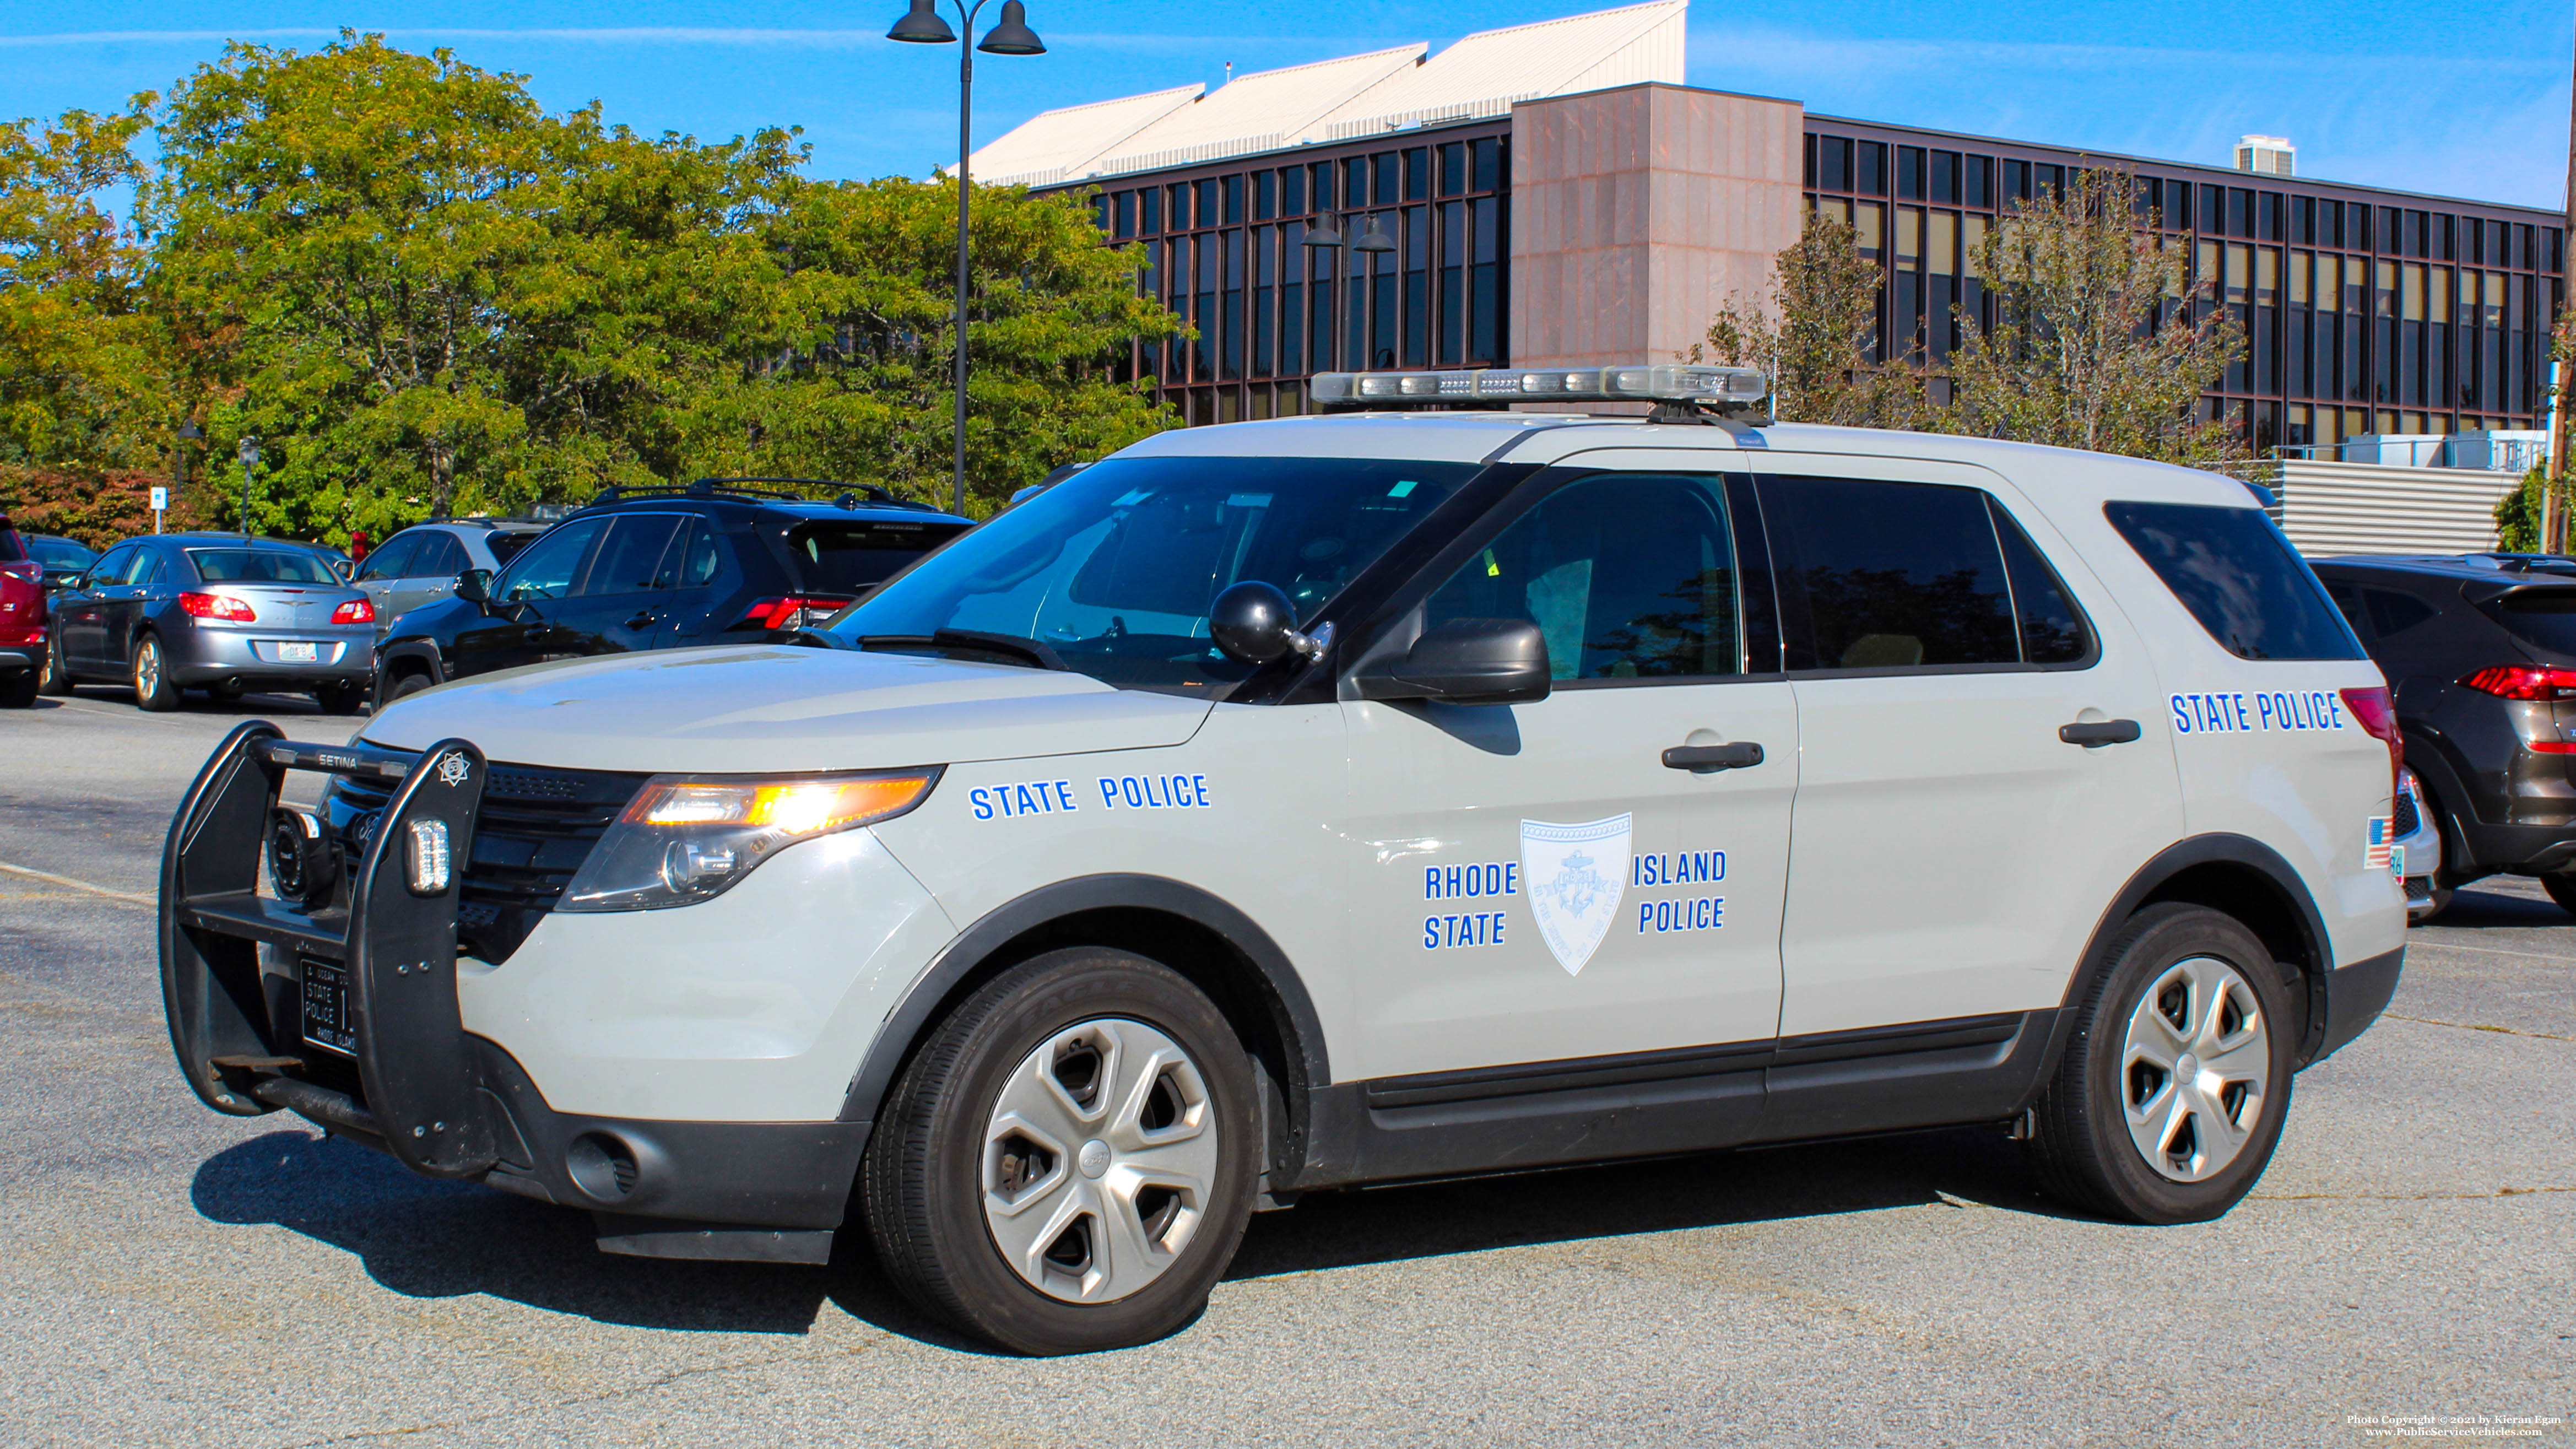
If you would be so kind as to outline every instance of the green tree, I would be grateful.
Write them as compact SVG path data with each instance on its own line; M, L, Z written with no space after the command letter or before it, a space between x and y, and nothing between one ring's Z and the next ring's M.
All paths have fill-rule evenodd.
M955 182L885 181L794 185L767 230L765 251L783 266L761 346L730 376L709 379L688 414L683 462L706 471L765 473L802 470L883 484L906 496L946 502L953 472L953 294ZM1133 336L1181 331L1165 308L1135 291L1138 250L1105 245L1083 199L996 187L976 190L972 220L968 486L971 511L986 514L1060 463L1097 457L1175 422L1137 383L1116 381L1105 360Z
M2201 395L2244 355L2244 336L2227 312L2210 304L2208 281L2187 282L2188 239L2170 244L2136 214L2137 180L2114 165L2079 171L2064 192L2028 201L2001 216L1972 254L2000 318L1990 332L1960 309L1962 344L1951 360L1955 391L1949 425L1971 433L2194 464L2242 458L2244 449L2231 425L2202 417Z
M2524 475L2516 487L2499 498L2493 510L2498 536L2498 549L2510 552L2542 552L2543 495L2548 483L2544 469L2535 467Z
M146 122L140 110L109 117L74 110L48 126L25 120L0 124L0 466L21 474L40 468L95 481L105 470L151 462L171 423L160 329L147 304L144 249L101 205L101 193L142 177L130 144Z
M1853 227L1832 217L1810 212L1797 241L1775 258L1769 291L1761 300L1732 297L1710 322L1705 340L1690 347L1687 360L1763 368L1771 374L1778 416L1785 421L1902 428L1922 425L1925 393L1911 353L1888 366L1871 361L1877 333L1877 302L1883 273L1860 253Z

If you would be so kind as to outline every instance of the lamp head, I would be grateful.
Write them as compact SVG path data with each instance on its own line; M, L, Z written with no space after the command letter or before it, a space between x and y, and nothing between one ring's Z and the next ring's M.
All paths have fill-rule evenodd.
M1381 219L1375 215L1371 215L1363 232L1352 245L1356 251L1368 253L1391 253L1398 249L1396 242L1385 230Z
M261 453L258 438L246 435L239 442L237 449L238 460L246 467L254 466L260 461Z
M1045 53L1045 47L1039 37L1025 24L1025 11L1022 0L1007 0L1002 8L1000 20L978 45L978 51L999 55L1036 55Z
M910 0L908 13L888 32L887 38L894 41L917 43L949 43L955 41L956 36L937 12L935 0Z
M1340 233L1328 219L1319 219L1317 223L1307 229L1301 243L1307 247L1340 248L1344 243Z

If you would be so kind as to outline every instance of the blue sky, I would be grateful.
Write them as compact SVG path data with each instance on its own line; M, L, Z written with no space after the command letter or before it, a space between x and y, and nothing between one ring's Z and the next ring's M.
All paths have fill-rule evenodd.
M2035 3L2031 0L1908 0L1835 6L1699 4L1693 7L1688 80L1697 85L1801 99L1811 111L2223 166L2241 132L2286 134L2298 144L2303 175L2555 208L2565 192L2572 17L2566 4L2491 0L2309 0L2305 3ZM599 99L611 121L720 139L766 124L801 124L819 176L921 175L954 153L956 50L884 42L902 1L574 4L271 0L90 0L70 6L0 0L0 118L115 107L136 91L162 90L236 38L311 49L344 26L384 32L406 48L451 47L472 64L526 74L541 101L558 110ZM1442 46L1468 31L1604 7L1581 0L1252 5L1166 0L1029 0L1030 22L1052 47L1041 59L978 58L978 141L1042 109L1200 80L1217 84L1227 60L1248 72L1418 39Z

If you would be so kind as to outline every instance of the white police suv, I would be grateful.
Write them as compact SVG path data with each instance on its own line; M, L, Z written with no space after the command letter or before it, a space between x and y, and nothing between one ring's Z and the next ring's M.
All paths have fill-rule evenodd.
M821 1262L846 1215L861 1211L887 1273L930 1311L1010 1349L1052 1354L1167 1334L1200 1310L1253 1212L1318 1189L1947 1124L1996 1124L2026 1138L2043 1184L2079 1209L2156 1224L2216 1217L2247 1192L2278 1142L2295 1074L2365 1029L2397 984L2407 907L2388 855L2397 739L2380 675L2245 487L2206 472L1993 441L1762 423L1758 374L1657 367L1327 377L1316 395L1390 410L1167 432L1100 462L947 546L801 642L587 658L482 677L407 698L334 747L246 724L204 769L169 833L161 911L168 1022L188 1081L219 1112L288 1110L413 1167L594 1213L603 1249L652 1256ZM1396 408L1515 399L1653 401L1650 418ZM288 769L334 776L318 815L279 804Z

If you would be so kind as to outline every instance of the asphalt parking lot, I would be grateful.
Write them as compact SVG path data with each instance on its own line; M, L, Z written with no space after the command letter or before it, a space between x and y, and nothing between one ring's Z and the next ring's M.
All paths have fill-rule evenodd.
M2415 936L2391 1017L2298 1083L2287 1139L2254 1197L2217 1224L2153 1230L2063 1216L2038 1197L2011 1143L1964 1130L1328 1197L1255 1219L1239 1263L1199 1324L1163 1344L1044 1363L994 1356L934 1329L891 1297L851 1236L829 1269L667 1263L601 1256L578 1215L480 1188L428 1183L286 1116L225 1120L202 1110L177 1078L161 1021L150 901L162 835L180 789L232 722L265 713L307 737L339 739L356 721L321 719L299 698L141 714L117 691L0 715L0 910L0 1043L18 1086L0 1098L0 1441L34 1444L1129 1444L1679 1443L2172 1445L2361 1443L2393 1417L2549 1420L2537 1442L2576 1440L2576 921L2520 882L2488 882Z

